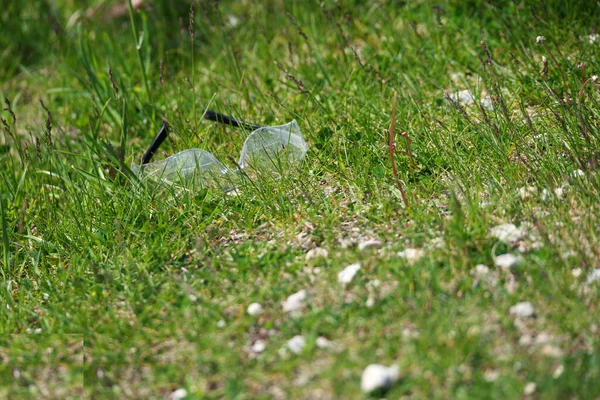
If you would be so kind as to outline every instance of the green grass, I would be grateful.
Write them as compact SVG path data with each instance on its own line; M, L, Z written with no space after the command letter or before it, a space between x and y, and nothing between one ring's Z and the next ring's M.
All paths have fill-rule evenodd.
M399 364L401 376L386 398L520 398L527 383L536 383L533 399L596 398L600 397L600 282L587 282L600 257L598 148L600 112L598 82L581 83L600 72L600 40L589 42L600 16L600 7L587 1L510 2L441 1L324 2L195 2L194 39L189 32L189 2L148 1L140 10L117 19L87 18L81 2L66 0L34 6L29 1L13 2L0 12L0 22L9 34L0 37L0 94L6 101L0 136L0 203L2 207L2 281L0 288L0 398L164 398L177 388L185 388L189 398L361 398L360 375L369 363ZM278 125L296 118L310 147L302 164L279 179L252 177L240 184L236 196L191 184L166 188L135 180L128 168L137 163L165 118L173 128L155 160L195 146L210 151L230 167L249 132L201 120L206 107L262 125ZM391 168L387 135L395 92L397 96L395 161L409 201L405 208ZM508 222L527 229L528 235L515 244L500 243L489 230ZM303 288L311 294L306 307L298 316L284 313L281 302ZM494 256L524 250L522 265L506 271L494 266ZM337 272L357 261L363 266L347 288L337 282ZM516 319L508 310L521 300L532 303L536 317ZM294 335L304 335L307 344L299 355L280 351ZM396 254L407 248L423 249L425 255L412 265ZM461 90L471 90L476 102L467 106L451 100ZM328 250L328 257L305 261L305 252L317 246ZM265 308L260 318L247 315L246 307L256 301ZM380 239L381 249L358 250L357 242ZM258 338L266 342L266 351L254 355L249 349ZM321 335L336 343L324 350L315 345ZM478 263L491 268L487 277L473 275ZM410 135L412 162L402 133Z

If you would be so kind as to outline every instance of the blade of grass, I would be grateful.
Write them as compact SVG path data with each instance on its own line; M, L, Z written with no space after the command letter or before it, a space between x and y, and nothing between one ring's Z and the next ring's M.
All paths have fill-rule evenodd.
M151 101L151 94L149 86L148 81L146 70L142 56L141 52L142 46L142 41L147 40L145 37L145 32L143 33L141 38L138 38L137 30L134 17L132 1L128 0L129 13L131 26L135 45L139 63L143 78L144 85L146 92L147 101L150 103Z

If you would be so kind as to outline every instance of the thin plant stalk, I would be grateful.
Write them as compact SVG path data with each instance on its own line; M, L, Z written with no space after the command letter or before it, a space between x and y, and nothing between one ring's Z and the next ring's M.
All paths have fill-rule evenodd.
M136 51L138 55L138 59L142 73L144 85L146 90L146 95L149 102L150 102L151 96L147 76L145 69L144 63L142 59L141 50L141 44L138 38L137 31L134 19L132 0L128 0L129 13L133 36L135 41Z
M394 92L394 98L392 108L392 115L388 133L388 147L392 169L396 184L401 193L402 198L405 208L408 208L408 203L406 195L403 187L398 175L395 163L394 154L395 147L394 142L394 138L395 122L396 112L397 94L398 93Z
M3 245L3 251L4 267L6 268L1 269L3 277L3 280L5 280L5 269L8 271L10 264L10 254L8 234L8 227L7 229L8 224L6 219L4 207L4 199L0 196L0 214L2 227Z

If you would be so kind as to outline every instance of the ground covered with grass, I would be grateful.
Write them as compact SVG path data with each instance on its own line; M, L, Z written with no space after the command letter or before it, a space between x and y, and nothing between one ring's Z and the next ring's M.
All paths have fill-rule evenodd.
M591 399L600 397L600 249L598 152L600 119L599 4L587 1L442 1L433 6L427 1L247 2L195 2L137 1L120 13L117 2L12 2L0 11L0 93L4 99L0 138L2 245L0 297L0 398L189 399L209 398L358 399L382 372L364 371L371 364L391 365L396 372L375 395L391 398L490 398ZM188 148L205 148L232 169L248 131L202 120L207 108L262 125L278 125L296 119L310 148L301 164L276 175L249 174L230 192L194 181L171 185L137 179L132 172L165 119L171 134L154 158L159 160Z

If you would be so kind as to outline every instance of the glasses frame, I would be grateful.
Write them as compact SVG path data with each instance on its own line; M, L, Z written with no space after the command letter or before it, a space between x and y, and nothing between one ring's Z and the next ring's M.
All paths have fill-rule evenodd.
M261 128L261 126L255 124L237 120L237 119L221 114L211 110L206 110L203 116L204 119L236 127L240 127L255 130ZM163 124L142 159L142 165L148 164L158 149L167 137L170 125L163 119Z

